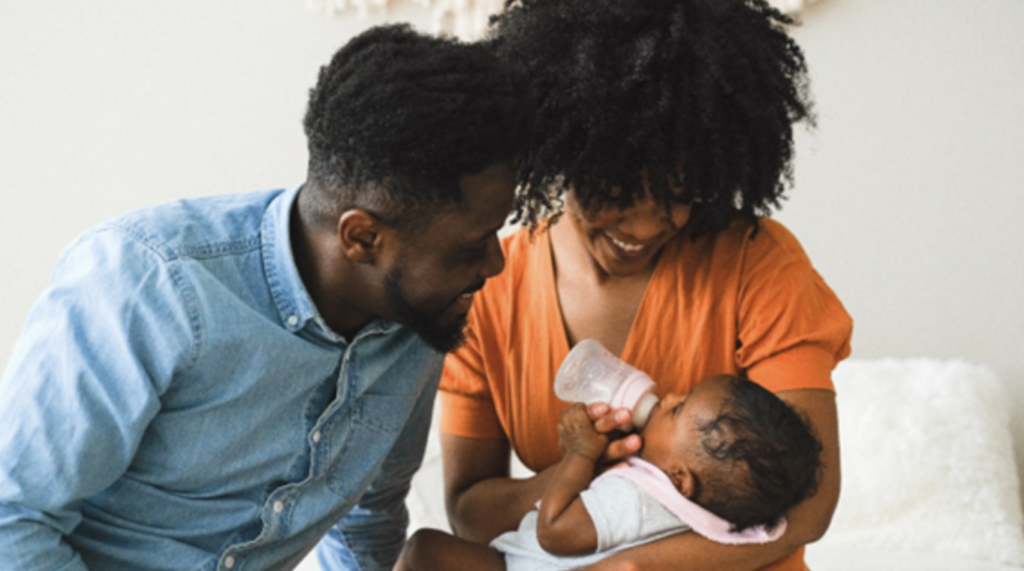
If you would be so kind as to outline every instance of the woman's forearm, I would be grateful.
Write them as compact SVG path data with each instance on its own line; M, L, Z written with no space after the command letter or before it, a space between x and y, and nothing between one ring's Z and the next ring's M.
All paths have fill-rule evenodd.
M451 529L461 537L482 543L487 543L502 533L517 528L522 517L535 507L546 491L556 465L551 466L532 477L523 479L510 479L510 447L507 440L470 438L441 433L442 458L444 469L446 508ZM606 405L598 403L588 406L588 414L598 432L605 434L612 432L629 419L629 411L625 409L612 410ZM603 462L615 462L640 449L640 439L636 434L610 442L602 459Z
M621 552L587 567L585 571L753 571L765 567L787 555L797 548L782 539L766 544L734 546L713 542L693 532L686 532Z
M448 509L449 522L455 534L466 539L481 543L488 543L502 533L516 529L525 514L535 508L546 487L551 468L527 479L493 478L481 481L454 497Z
M806 416L822 445L822 469L816 494L792 509L787 515L789 526L785 535L796 545L803 545L817 541L824 535L828 528L839 499L841 483L840 448L838 429L838 416L834 393L823 390L792 390L778 393L779 397L800 413Z
M455 535L480 543L488 543L503 532L515 529L524 515L535 507L546 489L553 467L526 479L514 479L509 476L509 447L506 441L465 438L441 433L445 481L446 509L450 525Z

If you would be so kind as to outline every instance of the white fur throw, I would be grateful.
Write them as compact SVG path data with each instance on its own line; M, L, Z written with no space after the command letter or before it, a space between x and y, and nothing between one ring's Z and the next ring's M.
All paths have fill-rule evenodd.
M1016 466L1013 457L1007 401L1001 382L989 369L961 361L917 360L852 360L842 363L834 373L839 405L843 480L842 496L829 532L817 547L863 551L896 550L938 553L1024 566L1024 532Z

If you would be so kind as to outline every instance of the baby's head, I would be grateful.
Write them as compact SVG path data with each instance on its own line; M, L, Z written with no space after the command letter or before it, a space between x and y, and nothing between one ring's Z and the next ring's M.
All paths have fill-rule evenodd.
M643 446L639 456L665 470L684 496L732 523L734 532L759 524L772 529L788 510L816 492L820 462L821 445L808 424L800 415L768 390L749 380L729 375L721 375L701 381L689 395L667 394L652 411L650 418L642 433Z

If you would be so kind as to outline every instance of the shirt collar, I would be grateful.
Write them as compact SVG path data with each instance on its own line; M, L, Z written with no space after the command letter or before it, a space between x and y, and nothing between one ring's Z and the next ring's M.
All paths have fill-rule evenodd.
M264 213L261 230L262 252L265 275L283 327L293 333L303 329L310 320L314 322L322 335L334 342L344 343L345 339L330 329L320 315L303 283L295 262L291 243L290 224L291 214L302 186L301 184L283 192L274 199ZM376 334L388 334L399 328L398 324L377 318L361 330L355 338Z

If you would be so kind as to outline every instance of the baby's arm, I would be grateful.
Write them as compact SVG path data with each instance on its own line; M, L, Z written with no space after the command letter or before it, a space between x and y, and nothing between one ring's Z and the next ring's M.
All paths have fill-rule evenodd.
M593 553L597 548L597 532L593 522L580 497L580 493L587 488L593 478L596 464L608 445L608 436L596 431L583 403L575 403L563 412L558 431L564 454L555 471L541 502L538 515L537 534L540 545L549 553L561 556L583 555Z

